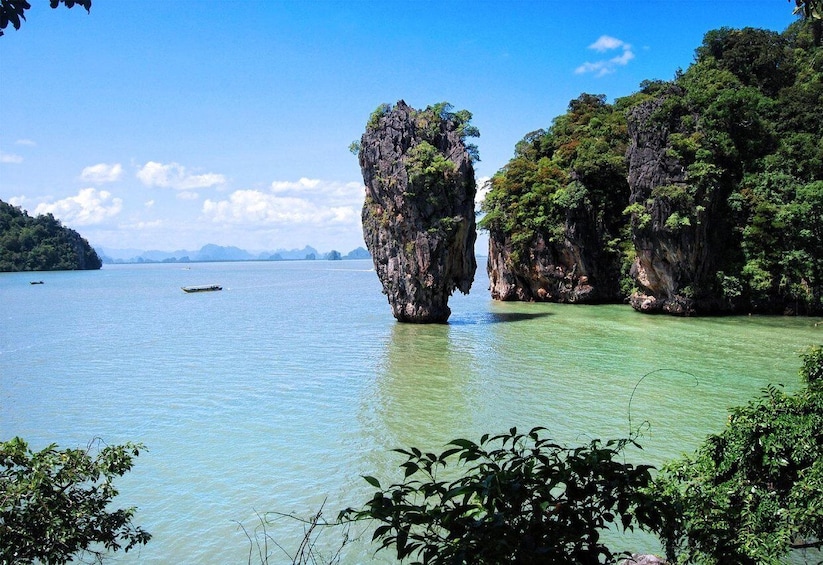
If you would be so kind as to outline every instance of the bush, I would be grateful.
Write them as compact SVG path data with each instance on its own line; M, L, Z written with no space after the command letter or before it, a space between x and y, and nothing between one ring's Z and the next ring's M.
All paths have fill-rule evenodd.
M679 553L679 562L761 564L782 563L787 554L795 550L823 547L823 389L820 385L823 372L823 348L816 347L803 356L801 376L808 386L796 394L790 395L773 386L768 387L759 399L733 410L727 428L720 434L710 436L695 454L667 465L655 481L654 493L663 503L676 509L681 518L663 534L668 547Z
M99 441L93 443L86 449L59 449L53 444L38 452L33 452L22 438L16 437L9 441L0 443L0 563L31 563L35 561L51 564L60 564L72 561L73 556L86 551L99 560L105 550L129 550L138 545L147 543L151 536L148 532L131 524L136 508L107 510L108 505L118 493L113 484L113 479L129 471L142 445L129 443L99 448Z
M535 428L523 435L513 428L507 433L491 437L484 435L478 444L465 439L456 439L440 454L422 452L416 448L395 450L406 456L404 481L383 489L375 477L364 477L377 491L361 510L348 509L341 513L341 521L369 519L379 522L372 539L381 541L380 549L393 548L400 560L411 558L423 564L582 563L613 563L618 556L601 541L601 533L611 527L632 530L635 526L657 532L663 523L661 508L645 491L652 479L649 466L634 466L617 460L631 440L610 441L604 444L595 439L587 446L569 448L541 437L542 428ZM443 480L437 477L450 463L460 468L462 476L454 480Z

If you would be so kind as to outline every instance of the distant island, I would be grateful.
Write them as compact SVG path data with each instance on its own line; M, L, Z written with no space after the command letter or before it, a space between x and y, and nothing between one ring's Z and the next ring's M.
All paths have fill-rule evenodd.
M253 253L233 246L205 245L198 250L161 251L157 250L118 249L99 247L95 248L76 231L64 226L51 213L33 217L19 207L0 201L0 272L75 270L89 270L100 269L103 264L178 263L205 262L246 261L343 260L368 259L372 256L363 246L344 254L334 249L324 254L308 245L301 249L280 249Z
M104 264L167 263L212 262L239 261L284 261L307 260L338 260L369 259L370 255L365 248L359 247L345 254L335 250L323 253L308 245L301 249L280 249L253 253L234 246L221 246L213 244L206 244L198 250L181 250L171 251L124 249L117 249L100 247L96 249Z
M93 270L101 268L102 262L97 253L79 233L62 225L51 213L34 217L17 207L0 200L0 272L79 270Z

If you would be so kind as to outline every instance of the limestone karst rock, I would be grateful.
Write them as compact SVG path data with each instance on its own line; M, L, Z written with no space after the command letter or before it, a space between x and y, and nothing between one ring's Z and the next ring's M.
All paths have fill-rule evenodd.
M476 129L468 125L471 115L464 111L454 113L446 103L416 111L401 100L395 106L383 105L373 114L361 139L359 151L359 160L366 188L362 217L364 239L394 316L399 322L442 323L449 319L448 299L455 289L468 294L476 271L474 248L476 236L474 204L476 188L472 163L474 147L465 143L465 137L477 135Z
M593 212L582 206L568 210L562 241L549 241L545 234L536 234L528 248L528 257L515 260L511 237L498 229L489 229L489 245L488 268L491 295L494 300L575 303L597 303L617 301L619 296L619 257L605 248L603 242L609 233Z

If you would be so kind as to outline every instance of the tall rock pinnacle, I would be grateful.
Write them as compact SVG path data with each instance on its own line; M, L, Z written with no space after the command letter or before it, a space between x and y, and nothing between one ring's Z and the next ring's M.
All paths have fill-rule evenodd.
M469 292L476 268L474 249L476 234L474 203L476 188L472 163L477 148L464 142L466 137L479 135L475 127L468 125L472 115L467 111L452 112L450 105L443 103L420 110L413 109L401 100L393 107L384 104L372 115L360 142L359 160L366 188L362 219L365 242L373 258L375 268L395 318L400 322L445 323L451 314L447 300L456 288L465 294Z

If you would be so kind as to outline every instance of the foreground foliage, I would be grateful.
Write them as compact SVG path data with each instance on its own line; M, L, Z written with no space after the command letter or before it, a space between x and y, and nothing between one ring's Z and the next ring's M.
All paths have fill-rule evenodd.
M768 387L760 398L733 410L726 430L710 437L694 455L667 464L654 480L651 466L622 463L626 446L640 447L632 440L594 441L583 447L566 447L542 437L543 427L520 433L514 428L497 436L484 435L478 444L465 439L454 439L442 453L425 453L415 448L394 450L406 457L403 480L384 488L376 477L363 477L378 491L361 508L342 511L339 521L370 520L377 523L373 536L380 550L392 550L400 561L435 565L464 564L613 563L623 555L604 545L600 535L606 530L638 528L658 535L671 563L781 564L791 552L811 550L813 559L820 559L823 542L823 347L816 346L803 355L800 374L805 386L796 394L786 394L775 386Z
M34 453L22 438L16 437L9 441L0 443L0 563L31 563L37 561L50 564L66 563L84 552L98 559L107 551L128 550L148 542L150 534L132 523L136 508L108 510L109 504L118 493L113 484L114 479L130 470L142 446L130 443L99 448L99 443L91 444L88 449L59 449L53 445Z
M88 270L101 268L102 261L90 244L75 231L65 227L50 214L32 217L19 208L0 201L0 272L70 270Z
M654 495L677 510L680 520L666 536L670 547L676 548L681 562L758 564L779 563L793 550L823 547L823 348L816 347L804 356L800 373L807 386L796 394L787 394L771 385L760 398L731 412L728 427L720 434L710 436L696 454L666 466L656 481Z
M4 30L10 22L16 31L20 29L21 22L26 20L25 12L31 8L31 6L28 0L0 0L0 36L4 36ZM81 6L90 12L92 0L48 0L52 9L56 8L61 4L68 8L72 8L75 4Z
M541 436L543 427L522 434L513 428L507 433L491 437L484 435L478 444L462 438L452 441L442 453L424 453L415 448L395 450L406 456L404 481L383 489L376 478L364 477L379 490L361 510L348 509L340 514L343 520L371 519L379 522L372 538L381 542L380 549L393 548L398 558L426 564L579 563L614 563L617 557L601 540L601 533L610 528L658 530L664 522L661 510L645 489L651 482L650 466L635 466L618 461L629 441L592 442L587 446L571 448L559 445ZM459 473L458 479L446 480L439 477L451 463Z

